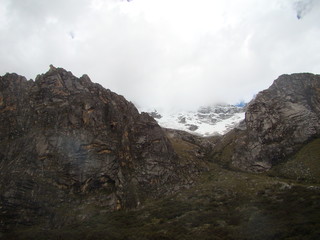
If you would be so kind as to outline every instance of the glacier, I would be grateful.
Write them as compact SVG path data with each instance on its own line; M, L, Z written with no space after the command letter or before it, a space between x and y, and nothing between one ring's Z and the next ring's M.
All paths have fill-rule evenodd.
M207 136L222 135L239 125L239 124L245 117L245 106L239 106L224 104L226 105L214 105L205 107L201 107L197 110L193 111L189 110L179 110L181 111L158 109L138 109L142 112L146 112L156 120L161 127L174 129L186 131L193 134L203 136Z

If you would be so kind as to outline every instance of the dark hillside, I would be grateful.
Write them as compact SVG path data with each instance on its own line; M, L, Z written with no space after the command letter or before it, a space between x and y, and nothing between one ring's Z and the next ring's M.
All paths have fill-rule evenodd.
M269 89L262 92L249 104L245 121L236 129L223 136L204 138L173 129L161 129L154 119L145 113L140 114L133 105L122 97L93 83L86 75L78 78L63 69L51 67L50 71L37 77L35 81L29 81L15 74L8 74L0 78L0 183L0 239L72 239L185 240L206 239L225 240L320 239L320 94L320 76L311 74L282 75Z

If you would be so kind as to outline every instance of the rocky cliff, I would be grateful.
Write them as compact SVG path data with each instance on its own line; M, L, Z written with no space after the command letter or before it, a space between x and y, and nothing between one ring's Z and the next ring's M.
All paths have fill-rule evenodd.
M261 92L248 104L245 119L238 127L225 135L207 138L191 135L186 132L160 128L154 119L145 113L140 114L134 106L124 98L91 82L88 76L76 77L70 72L52 66L48 72L38 76L34 82L16 74L7 74L0 78L0 210L0 239L85 239L122 239L183 239L190 238L201 239L211 236L221 236L228 239L239 239L239 231L243 239L261 239L267 235L271 238L297 237L303 239L317 239L319 226L319 189L316 184L320 182L319 160L320 132L320 75L306 74L281 75L270 88ZM275 165L267 176L233 170L243 170L257 172L268 170ZM194 178L204 169L209 170L198 178ZM191 185L190 189L182 189Z
M316 75L305 73L300 74L282 75L267 89L259 93L248 105L244 121L238 129L236 129L224 136L213 152L213 158L218 161L222 162L230 167L252 171L265 171L269 169L274 165L283 161L311 140L320 137L320 75Z
M140 114L134 106L124 98L92 82L87 75L77 78L71 72L51 66L48 72L28 81L23 77L16 74L7 74L0 78L0 199L1 203L0 214L0 226L7 227L16 224L33 224L43 216L50 226L63 224L59 214L65 218L65 209L85 209L89 205L102 206L109 210L136 207L147 198L160 196L176 190L179 186L188 182L189 177L193 172L190 167L186 168L180 161L164 133L155 120L145 113ZM77 217L86 218L87 210Z

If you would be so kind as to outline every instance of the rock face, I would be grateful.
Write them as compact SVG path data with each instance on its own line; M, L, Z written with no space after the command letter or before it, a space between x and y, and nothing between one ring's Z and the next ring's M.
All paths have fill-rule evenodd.
M140 114L134 106L124 98L94 83L85 75L77 78L63 69L51 67L47 73L37 76L35 81L27 81L24 77L14 74L7 74L0 78L0 199L1 203L0 214L0 226L19 223L30 224L37 220L37 216L45 216L53 223L58 208L79 205L83 206L89 203L114 209L137 207L146 197L156 197L167 193L180 183L183 169L169 141L155 120L145 113Z
M306 73L301 74L283 75L273 82L270 88L259 93L248 105L244 121L241 125L240 129L237 129L225 136L220 145L216 148L214 156L218 157L224 155L228 155L225 160L230 161L232 166L241 169L253 171L264 171L269 169L273 165L279 163L296 151L305 143L320 136L320 76Z

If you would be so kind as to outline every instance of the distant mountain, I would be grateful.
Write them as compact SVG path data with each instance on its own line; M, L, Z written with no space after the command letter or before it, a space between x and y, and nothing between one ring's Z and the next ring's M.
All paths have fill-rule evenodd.
M161 127L187 131L188 133L196 134L202 136L206 136L221 135L226 133L232 129L240 123L244 119L245 115L245 103L242 103L237 106L233 105L214 105L205 107L201 107L196 111L175 111L167 112L169 111L156 110L148 111L149 115L155 118Z

